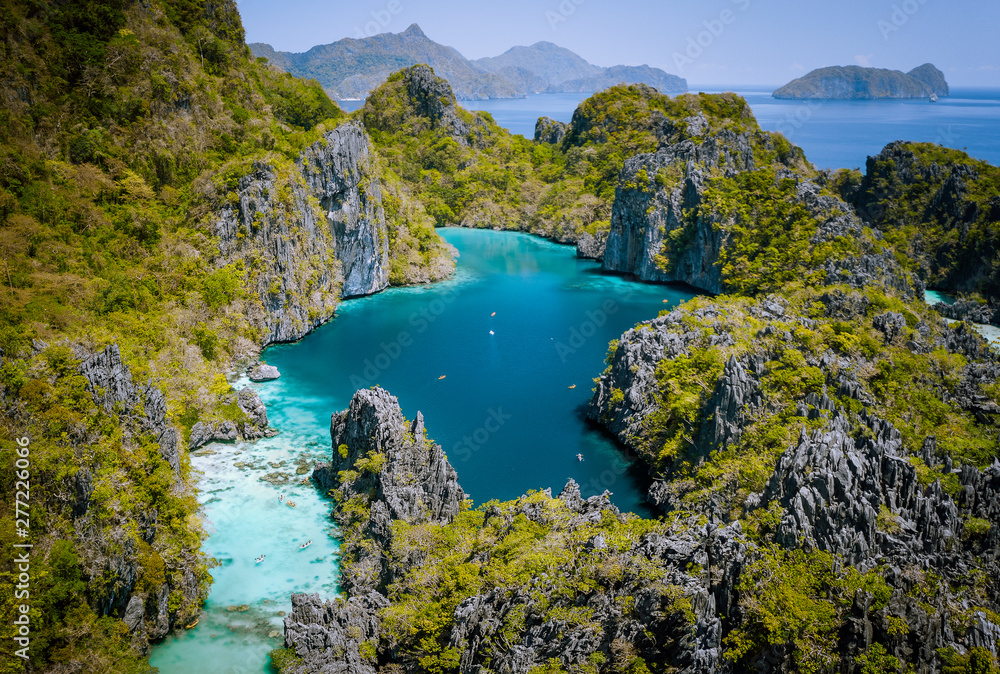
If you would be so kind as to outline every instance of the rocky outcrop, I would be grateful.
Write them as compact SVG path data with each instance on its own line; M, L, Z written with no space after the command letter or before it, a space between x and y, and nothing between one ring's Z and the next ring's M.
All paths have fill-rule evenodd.
M247 377L253 382L257 383L275 380L281 377L277 367L259 362L248 367L246 371Z
M944 317L954 320L967 321L979 324L987 324L991 323L1000 325L1000 306L976 301L960 298L951 304L940 302L934 304L933 308Z
M260 345L297 340L331 317L340 298L376 293L388 286L389 237L382 202L382 195L371 144L363 129L356 123L345 123L330 131L302 153L293 166L278 161L255 160L246 172L233 179L212 230L219 239L219 266L242 261L250 270L244 282L251 298L243 312L258 332Z
M663 133L665 145L657 153L640 155L627 160L620 174L603 261L605 270L632 274L645 281L682 282L714 294L730 291L745 279L729 279L721 257L748 223L732 212L721 212L704 198L707 189L715 186L716 176L732 177L758 169L756 154L778 152L774 138L758 132L713 131L702 114L674 123L666 122ZM843 283L858 288L876 285L910 297L916 292L910 277L880 242L879 234L867 235L864 224L842 200L825 194L815 180L781 165L774 171L775 186L794 181L793 201L809 214L809 245L814 246L828 245L847 238L858 242L858 250L851 254L830 255L822 264L827 284Z
M390 605L385 597L375 591L363 595L324 601L318 595L292 594L292 611L285 619L285 647L294 649L301 662L283 670L283 674L305 674L315 672L326 674L377 674L376 662L370 655L361 653L363 643L376 643L381 635L381 618L378 612Z
M301 175L293 167L254 160L248 171L236 179L231 201L222 207L213 231L219 239L219 266L240 262L255 272L245 278L244 284L249 296L243 314L257 332L260 346L297 340L332 316L341 294L342 278L336 255L334 238L327 218L311 195Z
M347 297L366 295L381 291L388 286L389 263L388 233L382 204L381 189L377 173L374 169L371 144L360 124L348 123L339 126L303 152L297 161L310 192L318 201L333 230L336 256L340 262L343 279L342 296Z
M193 425L189 434L189 449L193 451L211 442L234 442L240 439L253 440L276 435L276 431L268 426L266 407L254 388L244 387L236 395L231 397L225 404L235 403L241 414L239 420L227 419L215 421L198 421Z
M139 650L144 652L150 641L163 638L179 618L176 607L171 610L168 599L173 592L189 606L195 605L202 592L195 575L195 566L200 560L189 554L172 563L182 566L182 572L173 574L156 587L140 587L139 582L143 566L133 529L146 546L157 545L159 513L155 509L139 514L122 512L110 515L120 522L99 524L93 520L91 501L95 488L94 475L99 466L83 465L72 478L73 509L75 540L81 563L90 578L103 578L98 590L93 588L88 598L99 615L117 614L121 616ZM126 448L144 442L147 437L155 438L160 455L173 471L175 486L180 484L179 434L166 417L166 401L162 391L150 381L144 385L136 382L123 360L118 345L114 343L99 352L88 354L77 348L77 355L82 356L79 369L96 404L119 419L123 433L121 441Z
M397 398L380 388L356 391L348 409L331 416L331 434L334 449L329 467L319 466L320 476L325 470L334 475L342 475L342 471L350 471L350 479L339 481L335 486L338 503L346 503L355 499L367 505L369 515L357 523L365 537L376 542L381 550L389 549L391 522L399 520L413 524L428 522L447 522L460 512L465 497L454 470L441 447L426 439L422 413L412 423L404 420ZM341 586L354 595L385 587L394 575L386 554L367 554L348 568L342 568ZM345 528L352 523L351 516L340 509L334 515Z
M951 93L943 72L930 63L926 63L908 72L907 75L924 83L930 90L930 91L938 96L947 96Z
M1000 303L1000 242L996 234L1000 213L1000 197L987 187L1000 179L1000 169L970 157L963 152L925 143L894 142L886 146L878 155L868 158L865 173L861 180L846 181L841 188L842 195L870 227L886 232L905 232L909 257L916 263L920 276L931 286L953 294L977 294L996 305Z
M179 442L177 431L166 419L166 400L161 389L155 386L151 380L143 386L134 381L128 367L122 360L121 353L116 342L103 350L81 360L80 372L88 382L87 388L96 403L112 414L118 409L131 410L142 410L142 414L132 417L134 423L129 430L138 435L148 433L156 439L162 457L178 476L180 471Z
M538 119L536 123L534 137L535 142L554 144L559 144L566 136L568 125L544 116Z
M932 95L948 96L949 90L942 72L929 63L908 72L857 66L834 66L817 69L777 89L773 94L774 98L785 99L849 99L853 100L926 98Z
M577 257L587 259L602 260L606 249L608 235L607 231L599 230L593 235L588 232L582 232L576 242Z
M939 649L984 648L995 656L999 645L980 637L998 632L1000 627L975 606L985 599L964 587L962 579L979 572L995 578L1000 569L1000 462L982 471L966 464L959 470L937 456L933 437L925 442L922 458L924 465L939 466L960 485L956 493L947 493L939 479L930 485L922 484L895 428L874 416L863 419L861 432L841 411L835 411L823 429L803 436L783 454L764 492L750 497L745 508L752 510L778 504L783 514L776 534L785 546L828 551L863 572L875 568L893 589L891 597L882 597L883 609L862 611L848 622L850 628L843 642L843 654L851 658L867 650L873 640L887 645L889 652L903 662L914 663L916 673L935 673ZM929 572L945 580L933 605L913 599ZM976 627L959 632L952 626L962 621L972 621ZM986 611L996 611L996 596L986 598ZM965 613L959 622L953 613ZM860 602L872 602L870 595Z

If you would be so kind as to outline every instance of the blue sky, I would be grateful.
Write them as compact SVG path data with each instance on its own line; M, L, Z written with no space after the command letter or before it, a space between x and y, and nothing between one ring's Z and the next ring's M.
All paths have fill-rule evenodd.
M929 61L941 68L952 85L1000 87L1000 41L995 38L1000 16L997 0L634 0L282 0L237 0L249 42L266 42L283 51L304 51L315 45L380 32L399 32L416 22L431 39L456 48L468 58L498 55L513 45L528 45L543 39L571 49L593 63L604 66L649 64L686 77L692 85L781 84L819 66L856 64L907 70Z

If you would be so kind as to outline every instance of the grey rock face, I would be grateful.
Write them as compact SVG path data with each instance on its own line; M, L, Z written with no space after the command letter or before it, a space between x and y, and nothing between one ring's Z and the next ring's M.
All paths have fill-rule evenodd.
M220 209L213 231L220 241L219 266L247 258L257 269L250 295L257 300L247 310L247 319L260 330L261 346L297 340L331 317L341 296L350 297L379 292L388 286L388 233L370 140L359 125L348 122L326 133L322 139L303 151L296 163L298 173L260 161L254 162L247 173L237 180L228 202Z
M568 125L544 116L537 120L535 128L534 141L539 142L553 144L559 144L566 136Z
M360 125L350 123L339 126L303 152L298 163L311 194L317 198L334 233L336 256L340 261L344 280L342 294L346 297L366 295L381 291L388 286L388 232L382 205L381 188L374 168L370 141Z
M719 256L729 242L733 219L702 208L704 192L712 175L731 176L757 168L754 152L754 143L771 144L771 140L761 134L737 133L727 130L712 132L705 117L701 114L678 123L666 123L661 134L665 145L655 153L639 155L626 161L619 177L608 237L602 258L604 270L633 274L643 281L683 282L716 295L728 291ZM780 169L777 178L796 180L796 199L819 223L810 244L834 241L841 237L863 242L865 225L842 200L823 195L820 186L790 170ZM889 252L871 245L859 255L826 261L826 283L841 283L860 288L876 285L910 296L915 293L908 276Z
M595 235L585 232L580 235L576 243L577 251L577 257L587 259L602 260L604 255L608 237L608 233L600 231Z
M376 663L361 654L361 645L366 642L376 642L381 632L381 619L377 612L390 604L379 592L370 593L345 599L323 601L318 595L292 594L292 611L284 620L285 636L284 647L294 649L303 662L302 666L288 670L285 674L302 674L316 672L327 674L376 674Z
M113 344L102 351L94 354L82 361L80 367L81 374L89 381L87 387L95 402L109 412L113 411L118 404L128 411L139 407L145 414L133 418L137 422L133 432L152 434L157 440L161 455L178 475L180 470L177 431L166 421L166 400L161 389L153 385L152 380L143 386L135 383L128 368L122 360L118 344Z
M944 317L954 320L959 320L982 324L995 324L1000 325L1000 307L987 303L982 303L966 299L961 297L952 304L948 304L941 302L934 304L933 308Z
M247 375L250 380L254 382L263 382L275 380L281 377L277 367L258 362L247 369Z
M423 416L419 413L411 424L404 419L397 399L381 388L356 391L349 409L331 416L331 435L334 447L329 473L335 475L342 471L355 470L360 459L375 460L382 464L377 470L362 469L354 480L336 485L339 503L354 497L365 497L371 504L368 520L363 524L364 532L384 550L388 548L390 523L397 520L413 523L449 521L460 512L465 495L457 480L457 475L440 446L427 441L424 436ZM342 571L341 585L355 596L385 586L392 574L385 555L368 555L366 559Z
M962 634L953 632L946 606L962 606L967 600L960 580L978 569L992 576L1000 571L1000 462L983 471L967 465L956 473L962 488L956 496L949 495L938 480L928 486L921 485L897 430L877 417L864 418L865 432L858 433L843 413L836 410L822 430L806 435L784 453L765 491L748 500L747 508L764 507L777 501L784 513L778 529L784 544L828 551L863 571L878 567L895 590L885 609L878 613L859 612L854 635L846 640L848 654L864 651L875 633L890 646L894 656L915 664L917 673L935 672L936 650L949 646L963 649L980 645L995 655L998 642L985 640L982 635L998 633L1000 626L979 615L975 628ZM909 591L929 570L948 580L944 605L932 606L915 601ZM892 638L887 616L904 619L910 632L906 638ZM922 460L930 466L940 465L933 438L925 441ZM966 532L970 516L985 520L991 525L985 534ZM951 472L950 459L943 467Z
M243 387L235 397L235 402L244 415L243 419L238 423L232 420L209 422L199 421L192 426L189 436L189 450L195 450L211 442L234 442L240 439L252 440L264 437L271 437L277 433L268 426L266 407L256 391L250 387Z
M244 260L246 265L259 269L248 289L252 300L245 309L246 318L258 331L261 346L297 340L332 316L340 297L342 279L337 261L331 229L300 175L286 170L281 171L267 163L255 161L248 173L239 178L234 193L236 199L223 206L214 227L214 233L219 239L219 266Z
M84 466L73 476L74 513L78 549L86 572L93 577L102 575L109 580L107 586L90 599L95 609L101 616L117 612L133 635L138 648L144 649L149 641L164 637L172 625L167 599L171 591L179 591L186 599L193 600L201 590L190 571L191 582L177 586L168 581L148 594L136 592L140 566L134 539L125 533L125 527L112 527L113 540L97 535L89 512L96 468ZM179 435L166 418L166 401L162 391L150 381L143 385L137 383L123 361L118 344L113 344L99 352L84 356L79 367L95 403L120 419L126 443L138 441L141 436L156 437L160 455L173 469L176 481L180 479ZM158 513L155 509L129 522L137 531L144 542L152 545L156 542ZM190 559L192 566L199 560Z

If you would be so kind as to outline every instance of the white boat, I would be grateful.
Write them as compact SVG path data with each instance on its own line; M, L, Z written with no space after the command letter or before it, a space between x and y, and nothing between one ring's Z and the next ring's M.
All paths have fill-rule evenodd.
M938 101L938 97L936 93L932 93L929 100L933 103Z

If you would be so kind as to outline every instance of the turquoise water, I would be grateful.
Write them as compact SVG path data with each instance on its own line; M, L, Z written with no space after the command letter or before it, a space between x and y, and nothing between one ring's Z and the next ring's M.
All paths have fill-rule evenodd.
M929 142L964 150L975 157L1000 166L1000 89L953 88L952 95L932 104L926 100L869 101L794 101L773 99L771 94L775 87L699 87L692 85L691 90L712 93L734 91L747 99L762 129L779 132L804 149L809 160L819 168L864 168L867 157L876 154L888 143L898 140ZM469 109L489 111L498 123L513 132L532 138L536 120L542 115L569 123L576 107L589 94L541 94L522 99L461 102Z
M998 351L1000 351L1000 327L989 324L984 324L972 323L973 327ZM946 293L930 290L926 290L924 294L925 302L932 305L939 302L943 302L947 304L953 304L955 301L955 297ZM948 321L953 323L956 321Z
M270 347L263 357L282 372L281 380L256 385L280 436L250 444L213 445L192 455L192 464L200 473L200 498L209 535L203 550L223 563L212 571L215 582L198 626L169 638L153 650L150 662L164 674L197 672L268 673L267 652L282 645L282 617L293 591L317 592L328 597L336 592L337 542L331 535L330 504L316 489L298 484L315 460L326 460L330 453L329 416L346 407L356 388L379 384L398 397L408 419L423 411L430 437L445 447L463 486L476 502L515 497L530 489L559 489L573 476L586 497L609 489L620 508L642 512L643 481L630 472L630 462L605 435L587 425L582 414L610 341L636 323L694 295L680 288L642 284L600 273L597 263L576 259L574 249L526 235L479 230L444 229L439 232L462 253L454 279L430 286L389 290L376 296L344 302L336 319L295 344ZM277 500L280 492L297 503L293 510ZM288 482L275 486L259 478L268 476ZM301 552L297 546L311 538L313 544ZM259 566L253 562L259 554L267 555Z

